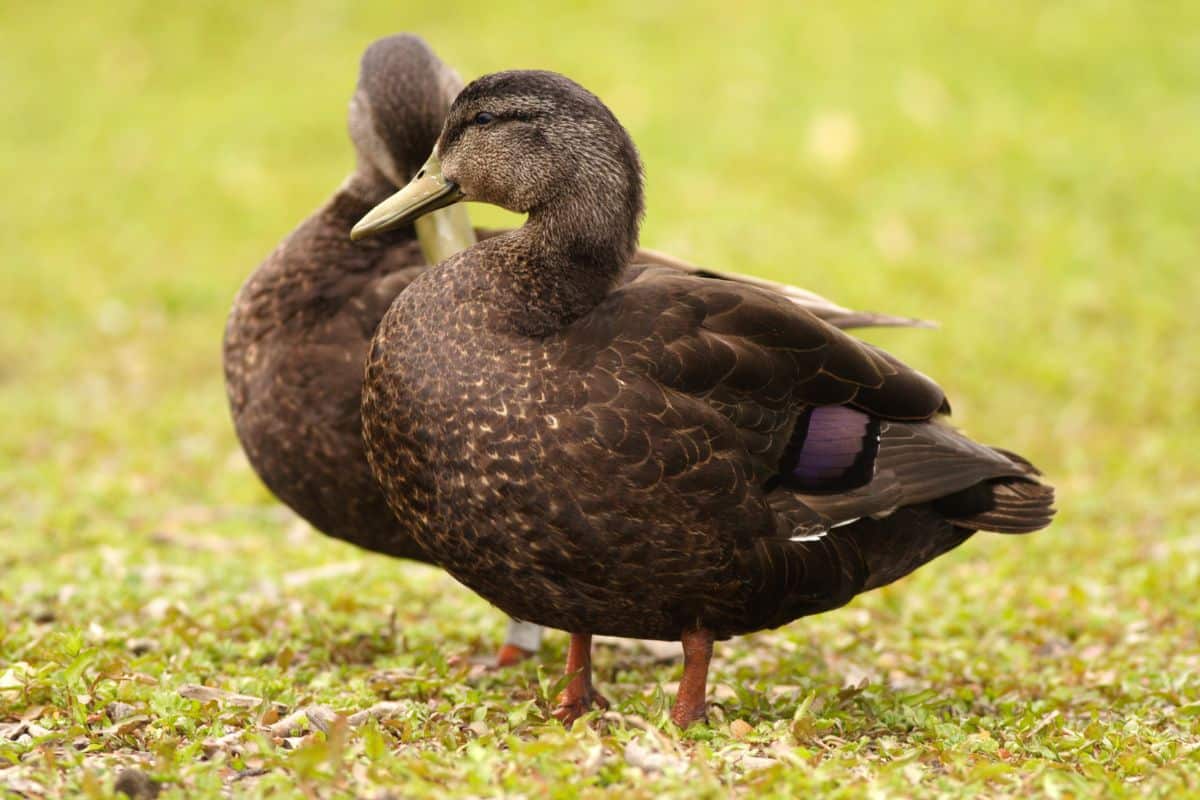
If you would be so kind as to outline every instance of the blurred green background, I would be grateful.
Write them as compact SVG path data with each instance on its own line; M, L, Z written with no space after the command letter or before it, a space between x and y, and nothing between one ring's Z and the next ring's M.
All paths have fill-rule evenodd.
M114 2L9 4L0 9L0 211L5 237L0 262L0 529L0 618L11 620L0 655L30 661L35 626L23 617L65 582L111 577L135 598L125 603L87 586L61 617L65 627L115 619L151 595L243 591L259 578L356 554L317 538L295 549L277 547L288 524L242 460L228 420L218 359L224 315L241 281L283 236L332 192L353 164L344 119L361 52L373 38L403 29L420 33L466 78L503 68L534 67L563 71L605 98L634 136L646 166L649 203L642 243L700 263L803 285L848 305L939 320L941 330L878 332L871 337L946 386L960 424L977 438L1025 453L1059 486L1061 517L1050 530L1024 540L983 536L893 590L858 601L869 612L923 602L961 614L967 645L992 623L1015 636L1033 627L1023 608L1055 609L1035 624L1069 641L1092 630L1116 669L1151 678L1184 674L1184 699L1196 702L1200 513L1200 223L1200 4L1193 2L935 2L889 7L875 3L463 3L213 2L184 5ZM145 544L163 526L240 542L242 557L198 556L208 572L183 586L130 585L124 577L140 563L194 559ZM435 594L449 581L373 559L362 584L404 608L403 574ZM477 627L462 636L492 636L500 622L479 602L450 590ZM1143 643L1121 652L1119 624L1149 619ZM473 206L476 221L513 223L512 216ZM783 634L804 643L814 627L801 621ZM322 603L344 587L317 592Z

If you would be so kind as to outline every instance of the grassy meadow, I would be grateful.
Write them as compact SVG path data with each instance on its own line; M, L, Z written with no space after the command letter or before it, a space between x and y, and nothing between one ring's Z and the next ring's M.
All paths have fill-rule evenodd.
M1200 313L1200 3L935 1L892 8L877 3L461 3L215 2L180 5L116 1L10 4L0 10L0 215L6 240L0 258L0 797L158 796L163 797L625 797L1200 796ZM548 716L567 637L550 632L537 663L487 673L469 660L490 653L503 635L503 616L436 570L366 555L314 533L274 501L244 462L228 419L219 361L223 320L237 286L287 232L332 192L353 164L344 121L361 51L373 38L403 29L420 33L467 78L502 68L541 67L568 73L605 99L634 135L647 168L648 212L641 242L696 262L804 285L848 305L939 320L939 331L878 331L870 337L943 383L967 432L1030 457L1059 488L1059 520L1033 537L980 536L911 577L829 614L718 646L712 672L710 724L681 734L665 716L681 664L670 653L630 644L597 648L597 681L615 708L566 730ZM514 217L473 206L476 221L511 224Z

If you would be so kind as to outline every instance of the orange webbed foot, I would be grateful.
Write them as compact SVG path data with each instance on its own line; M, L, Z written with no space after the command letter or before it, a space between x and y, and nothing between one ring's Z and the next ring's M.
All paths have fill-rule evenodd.
M609 701L593 688L589 688L584 692L571 697L570 691L565 691L558 696L559 705L552 711L552 715L564 725L569 727L576 720L594 708L606 710L610 707Z

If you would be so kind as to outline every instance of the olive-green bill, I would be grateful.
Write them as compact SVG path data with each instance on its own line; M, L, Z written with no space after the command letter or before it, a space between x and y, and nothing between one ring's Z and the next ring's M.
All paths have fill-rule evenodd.
M476 244L477 237L465 204L459 204L440 209L416 219L414 225L421 250L427 263L438 264L448 259L455 254Z
M435 153L431 156L408 184L367 213L352 229L350 235L353 241L394 229L409 223L426 214L453 204L463 199L464 195L456 184L446 181L441 172L440 164Z

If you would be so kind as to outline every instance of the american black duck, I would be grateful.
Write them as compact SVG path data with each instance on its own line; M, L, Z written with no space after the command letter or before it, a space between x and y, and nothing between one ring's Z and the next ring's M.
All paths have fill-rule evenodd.
M329 201L299 225L253 273L236 296L225 330L223 354L226 387L236 431L253 469L276 496L323 533L377 553L429 561L389 508L369 468L362 442L360 413L363 366L371 336L388 305L427 265L425 251L436 261L476 241L464 209L451 209L391 233L372 242L352 244L347 237L353 223L412 176L428 154L462 80L418 37L398 34L378 41L366 49L349 113L349 132L356 151L356 168ZM538 648L541 632L537 626L512 623L497 662L510 663Z
M349 129L357 155L356 169L331 198L290 234L254 272L237 295L225 330L224 363L227 391L237 434L254 469L273 493L323 533L378 553L427 561L405 524L395 518L369 469L362 443L360 416L362 373L370 337L391 301L426 267L426 257L436 262L476 240L463 207L447 209L368 242L350 243L351 225L413 175L432 149L450 103L463 84L418 36L396 35L377 41L365 52L349 116ZM912 320L846 309L804 290L769 284L770 288L841 326L912 324ZM497 659L503 665L538 647L541 632L536 626L513 624ZM685 271L731 279L646 250L640 256Z
M510 615L572 632L567 668L573 674L556 713L567 721L602 700L591 687L589 655L591 634L683 641L686 665L672 716L682 726L705 717L705 681L713 642L841 606L857 594L895 580L982 530L1023 534L1051 522L1053 491L1021 457L975 443L945 424L949 403L935 382L768 291L657 268L640 269L629 279L643 207L640 161L630 137L600 100L562 75L520 70L484 76L467 86L453 103L435 148L441 174L432 162L406 188L367 215L353 232L359 238L404 225L422 213L466 198L529 214L524 227L481 242L418 277L392 305L375 334L367 364L363 413L368 455L394 511L413 522L413 537L435 562Z

